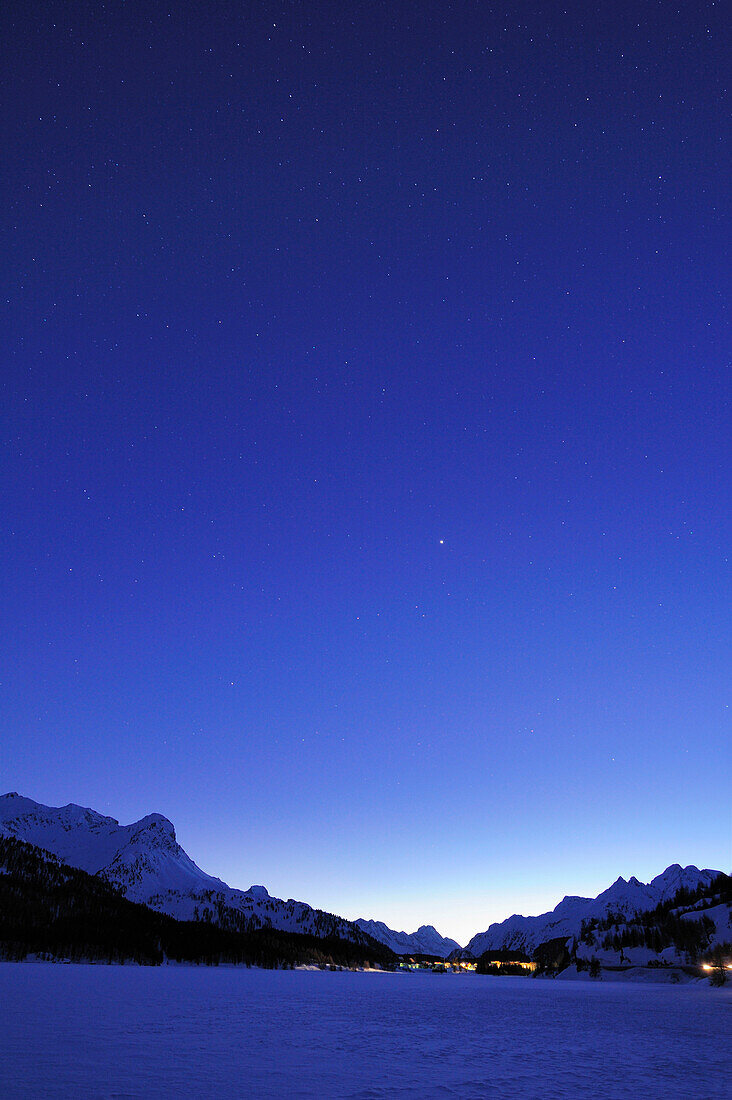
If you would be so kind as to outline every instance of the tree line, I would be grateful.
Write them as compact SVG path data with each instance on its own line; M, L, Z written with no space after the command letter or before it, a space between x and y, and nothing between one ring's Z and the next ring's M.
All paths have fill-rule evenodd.
M130 901L106 881L64 864L51 853L11 837L0 836L0 958L21 960L30 956L77 961L158 965L169 961L207 965L231 964L275 968L306 964L323 966L358 967L368 964L394 969L397 958L387 947L364 935L360 944L329 935L322 937L264 927L252 928L228 915L229 928L207 921L180 921Z

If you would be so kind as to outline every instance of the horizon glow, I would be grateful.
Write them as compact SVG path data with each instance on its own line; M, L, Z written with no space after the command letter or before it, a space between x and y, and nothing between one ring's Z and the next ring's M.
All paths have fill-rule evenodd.
M669 14L659 7L543 12L526 3L495 14L479 5L233 5L138 13L115 0L100 10L57 3L0 14L14 96L4 124L2 454L3 725L0 786L53 806L73 801L126 821L164 812L194 861L236 887L262 882L272 894L410 931L426 923L461 942L522 907L550 909L567 893L597 894L621 875L648 881L672 863L731 869L732 815L723 776L730 771L730 528L729 331L725 310L725 17L712 2Z

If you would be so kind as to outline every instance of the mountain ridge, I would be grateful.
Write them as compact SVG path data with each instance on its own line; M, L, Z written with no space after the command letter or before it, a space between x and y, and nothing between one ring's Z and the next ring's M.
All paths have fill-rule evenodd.
M413 954L433 955L445 958L455 951L462 951L461 946L453 939L441 936L432 925L422 925L413 933L399 932L389 928L384 922L359 918L354 923L365 932L388 947L398 955Z
M14 792L0 796L0 832L50 852L68 865L97 876L120 890L126 898L179 920L203 920L238 931L268 928L350 940L361 944L374 939L399 955L422 954L446 957L456 952L477 958L487 950L506 949L530 954L538 945L554 939L578 939L589 921L606 921L610 917L628 919L674 897L680 889L692 890L711 883L720 872L673 863L648 883L620 876L594 899L566 894L553 910L533 917L515 914L474 935L464 950L453 938L441 936L432 925L423 925L412 933L392 930L384 922L359 918L355 922L314 908L304 902L272 898L263 885L251 885L248 890L237 889L203 871L179 845L173 824L162 814L152 813L128 825L76 803L51 808Z
M71 866L101 878L121 890L126 898L180 920L206 920L226 928L249 931L268 927L282 931L345 939L364 944L368 936L352 922L292 899L285 901L270 896L264 887L256 884L244 892L201 870L178 843L172 822L156 812L126 826L93 810L70 803L62 807L49 807L13 792L0 797L0 834L11 836L49 852Z
M647 884L632 876L627 880L620 876L595 898L566 895L553 910L534 916L513 915L503 921L491 924L487 930L472 937L465 950L476 958L488 949L512 949L530 954L539 944L561 937L578 937L584 922L607 919L612 913L628 918L649 910L673 897L681 888L694 889L701 885L710 885L721 872L709 869L701 870L694 865L672 864Z

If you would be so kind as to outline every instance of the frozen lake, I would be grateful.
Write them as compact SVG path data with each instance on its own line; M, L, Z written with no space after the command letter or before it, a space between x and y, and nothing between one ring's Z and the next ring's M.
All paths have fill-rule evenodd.
M669 986L538 981L477 976L399 975L181 968L149 968L0 963L0 1096L5 1100L55 1098L155 1098L297 1097L380 1098L560 1098L728 1100L732 1094L728 1045L732 1031L732 989L714 990L705 985Z

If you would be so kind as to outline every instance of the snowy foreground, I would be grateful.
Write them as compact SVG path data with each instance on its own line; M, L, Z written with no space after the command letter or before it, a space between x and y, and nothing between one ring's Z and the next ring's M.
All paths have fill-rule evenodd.
M0 1095L5 1100L20 1098L195 1098L257 1097L420 1098L616 1098L728 1100L732 1093L728 1048L732 1025L732 989L713 990L707 985L656 986L450 975L127 967L0 963Z

